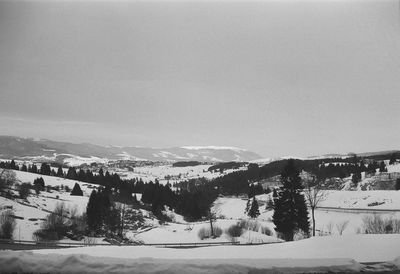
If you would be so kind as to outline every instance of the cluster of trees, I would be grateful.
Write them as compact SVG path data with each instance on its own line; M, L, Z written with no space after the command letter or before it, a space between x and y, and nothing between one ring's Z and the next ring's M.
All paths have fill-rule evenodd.
M254 196L252 200L251 201L250 197L247 203L245 213L247 213L248 216L252 218L257 218L260 214L259 210L259 206L257 201Z
M376 162L378 161L373 161L368 164L365 164L364 160L359 160L359 162L353 163L346 163L338 164L340 163L335 164L331 163L327 165L322 164L315 173L320 180L325 180L323 179L335 177L344 178L350 176L351 174L355 174L355 178L359 179L357 182L361 179L361 172L365 172L371 175L375 174L377 169L379 169L379 172L388 172L384 161Z
M110 232L121 236L123 231L124 225L124 221L125 209L116 206L112 199L112 194L111 189L107 188L101 188L97 191L93 190L91 194L87 205L86 214L88 230L93 233L97 234L106 232Z
M197 220L202 218L208 216L211 205L218 195L218 191L209 184L207 184L208 181L195 179L197 180L189 180L182 184L182 186L186 186L173 191L172 192L170 184L162 185L155 179L155 183L151 182L143 185L142 203L151 204L152 211L156 216L161 217L162 210L167 206L174 210L179 214L183 215L187 220Z

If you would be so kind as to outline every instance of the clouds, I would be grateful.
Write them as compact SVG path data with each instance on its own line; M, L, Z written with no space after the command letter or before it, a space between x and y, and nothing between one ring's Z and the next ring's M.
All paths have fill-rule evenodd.
M392 138L400 133L398 124L383 119L388 116L398 121L400 58L400 25L397 1L298 1L220 2L81 2L1 2L0 31L0 84L1 90L0 115L42 120L89 122L91 130L78 135L74 124L69 126L70 138L78 139L99 140L99 135L117 144L168 146L187 144L198 145L229 145L249 148L268 156L330 152L392 148L398 144ZM47 123L45 131L48 136L63 136L64 131ZM27 122L18 132L30 135L32 124ZM361 145L359 140L368 135L370 140ZM384 134L377 136L375 128L384 129ZM307 145L311 139L313 146Z

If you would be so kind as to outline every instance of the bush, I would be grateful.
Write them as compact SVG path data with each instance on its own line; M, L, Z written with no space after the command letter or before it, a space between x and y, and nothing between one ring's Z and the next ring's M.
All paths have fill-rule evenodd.
M16 175L15 171L6 169L0 169L0 191L1 191L8 188L16 183L17 179L16 180Z
M0 238L5 239L11 239L13 238L13 234L16 226L16 222L14 218L13 217L13 212L10 210L5 210L7 211L2 212L0 216Z
M400 219L386 218L385 219L381 218L382 217L378 215L374 215L372 216L366 216L362 218L363 224L361 230L363 232L366 234L383 234L400 233Z
M34 232L34 238L37 240L50 240L48 241L58 240L62 239L67 233L67 232L70 227L67 223L68 219L66 217L67 212L65 207L63 203L57 204L55 210L47 216L40 229Z
M241 220L239 224L242 229L250 230L253 231L258 232L260 228L261 225L260 224L257 220L253 220L249 219L250 220Z
M268 228L270 227L265 226L261 226L261 233L266 235L271 236L273 235L273 232Z
M243 230L239 223L231 225L226 231L226 234L230 236L232 238L240 237L242 235L243 231Z
M305 239L309 237L308 233L307 233L300 229L300 230L295 231L293 239L295 241Z
M198 233L198 237L202 240L204 239L211 238L211 228L209 227L204 227L200 229ZM213 229L214 238L217 238L221 236L222 234L222 229L215 225L214 224Z
M23 183L20 185L18 185L18 190L19 196L21 199L25 199L29 196L31 187L31 184L27 183Z

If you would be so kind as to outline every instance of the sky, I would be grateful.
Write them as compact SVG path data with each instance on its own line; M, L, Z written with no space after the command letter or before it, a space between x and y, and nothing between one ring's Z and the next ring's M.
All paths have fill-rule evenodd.
M236 146L256 152L265 157L318 155L328 153L364 152L400 148L400 1L388 0L330 0L210 1L0 1L0 134L107 145L166 147L194 145Z

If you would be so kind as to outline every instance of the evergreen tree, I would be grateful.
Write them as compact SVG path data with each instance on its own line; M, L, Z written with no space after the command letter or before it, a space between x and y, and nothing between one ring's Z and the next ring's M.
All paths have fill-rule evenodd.
M357 186L359 181L361 180L361 174L358 170L357 172L353 173L352 178L352 183L355 185L353 186Z
M32 164L30 172L28 169L29 172L34 173L38 173L38 170L36 165L34 164Z
M93 190L89 198L86 211L87 219L87 223L89 231L95 232L99 231L102 225L102 219L101 212L99 209L100 203L99 205L98 193L94 190Z
M396 181L395 188L396 190L400 190L400 179L399 177Z
M9 165L9 169L18 170L19 170L18 164L17 166L14 160L12 160Z
M45 183L43 178L41 176L40 178L36 178L33 183L34 187L36 193L38 194L41 192L39 191L44 191L45 189Z
M77 175L76 171L74 167L69 167L66 177L68 179L74 180L77 179Z
M281 181L283 185L278 193L278 197L275 202L274 208L273 221L276 227L275 230L280 233L285 240L292 241L296 231L301 230L308 235L309 233L308 211L304 196L301 193L302 190L301 179L298 171L294 164L294 160L290 159L281 174Z
M380 173L385 172L387 172L388 171L384 162L385 161L381 161L380 163L379 170Z
M24 163L21 168L21 171L27 172L28 170L26 165Z
M394 165L392 164L396 163L397 158L396 160L396 155L394 152L392 155L391 153L390 162L389 160L389 165Z
M83 191L81 189L79 184L77 183L76 182L72 190L70 195L75 196L83 196Z
M43 175L49 175L51 174L51 170L50 165L46 164L47 163L42 163L40 169L39 173Z
M251 206L251 207L248 214L251 218L256 218L260 215L259 208L257 200L253 196L253 200Z
M62 167L60 166L57 171L56 175L58 176L56 177L64 177L64 173Z
M245 214L248 214L251 206L250 197L249 198L247 201L245 210Z

